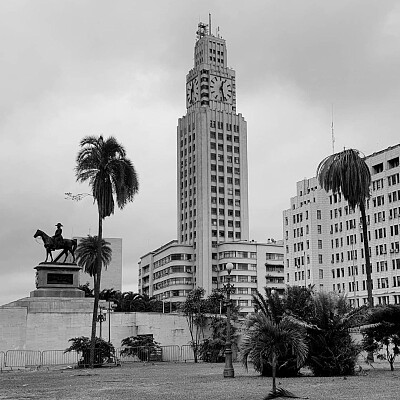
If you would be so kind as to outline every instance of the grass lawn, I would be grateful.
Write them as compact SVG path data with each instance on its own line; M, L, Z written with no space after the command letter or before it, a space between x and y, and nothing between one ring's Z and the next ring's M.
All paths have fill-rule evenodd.
M0 374L0 399L14 400L31 399L50 400L77 399L120 400L124 399L147 400L241 400L262 400L271 388L271 378L262 378L252 370L247 371L239 364L235 364L235 379L223 378L223 364L191 363L160 363L152 364L134 363L124 365L119 368L105 368L89 370L74 369L56 370L7 371ZM383 364L378 369L363 370L360 374L350 377L332 377L318 378L307 376L295 378L277 379L279 385L297 395L311 399L348 399L389 400L400 399L399 381L400 370L391 371Z

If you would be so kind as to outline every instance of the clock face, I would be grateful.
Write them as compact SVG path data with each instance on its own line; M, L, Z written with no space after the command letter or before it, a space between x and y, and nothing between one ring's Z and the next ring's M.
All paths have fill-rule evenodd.
M210 78L210 100L220 101L230 103L232 102L232 95L233 93L231 80L227 78L215 76Z
M199 97L199 90L198 79L196 78L192 80L187 84L187 99L188 105L194 104L198 99Z

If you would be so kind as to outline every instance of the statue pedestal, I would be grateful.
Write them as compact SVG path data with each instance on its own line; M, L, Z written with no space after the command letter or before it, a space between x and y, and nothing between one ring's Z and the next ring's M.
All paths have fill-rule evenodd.
M55 297L78 298L84 297L84 292L78 288L79 286L79 272L81 268L75 264L67 263L47 263L43 262L35 267L36 271L36 289L30 293L30 297Z

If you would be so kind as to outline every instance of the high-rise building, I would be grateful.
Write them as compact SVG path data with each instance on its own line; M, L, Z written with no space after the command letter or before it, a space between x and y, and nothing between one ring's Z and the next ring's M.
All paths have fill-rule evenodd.
M199 23L194 53L194 65L186 77L186 115L179 119L177 131L177 225L178 239L141 258L139 269L139 287L142 292L162 299L171 298L176 302L181 301L193 287L202 287L209 293L220 286L226 279L225 265L229 262L234 263L233 281L238 283L233 298L248 312L251 308L251 295L266 279L266 265L268 260L268 283L276 275L276 287L283 289L283 267L282 244L274 241L264 244L249 241L248 178L247 155L247 125L242 115L236 112L236 86L235 71L227 67L227 50L225 41L219 34L212 36L207 24ZM270 266L272 260L278 261L278 265Z
M346 293L351 303L359 306L367 302L366 274L361 217L358 209L352 210L341 194L333 194L322 189L315 177L297 182L297 194L291 200L291 208L283 212L285 268L286 283L290 285L311 286L318 290ZM371 258L374 304L400 304L400 191L399 168L400 145L396 145L366 157L365 161L371 171L371 197L366 203L366 209L368 225L368 236Z

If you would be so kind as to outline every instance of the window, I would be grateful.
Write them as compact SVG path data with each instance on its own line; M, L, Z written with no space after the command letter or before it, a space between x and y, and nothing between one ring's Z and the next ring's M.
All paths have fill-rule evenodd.
M381 163L374 165L372 168L372 170L373 174L377 174L378 173L383 172L383 163Z

